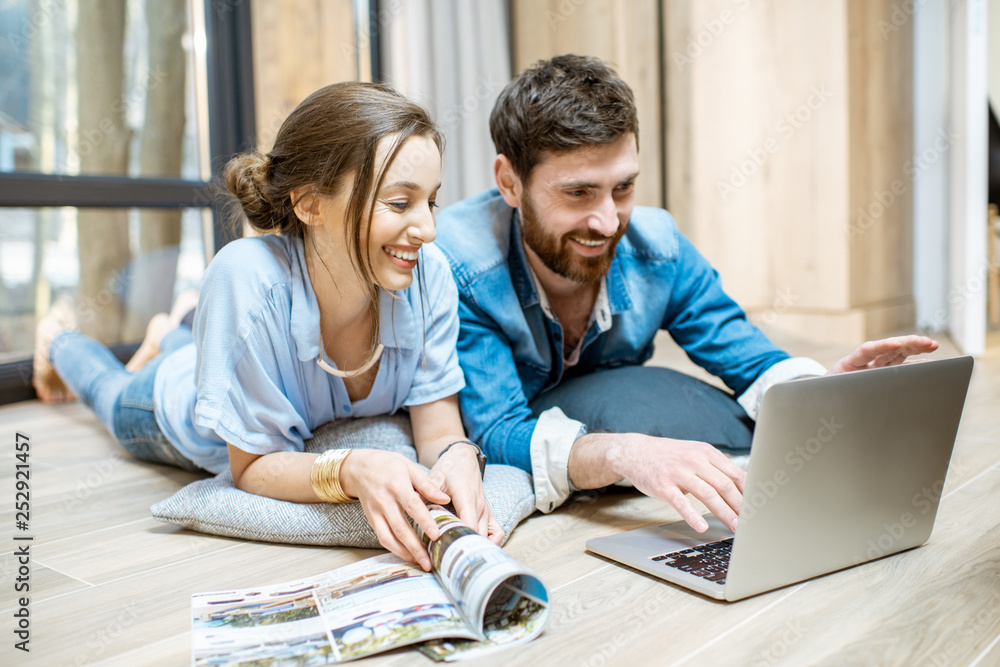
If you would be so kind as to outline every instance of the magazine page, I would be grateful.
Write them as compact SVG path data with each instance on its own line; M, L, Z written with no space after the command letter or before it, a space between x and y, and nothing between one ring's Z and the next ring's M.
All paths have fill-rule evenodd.
M265 658L315 660L322 664L333 653L325 627L320 618L313 591L325 582L323 575L279 585L246 590L199 594L192 595L192 652L194 665L237 665Z
M429 509L440 530L439 539L430 542L418 527L418 533L428 547L435 574L472 629L483 632L476 642L448 641L429 642L420 650L434 659L448 661L478 656L512 644L527 642L542 632L548 620L549 610L547 590L539 578L500 548L459 521L455 515L439 506L430 505Z
M500 589L508 595L501 595L491 598L484 619L484 640L444 639L429 641L421 645L419 650L431 658L441 661L453 661L475 658L511 646L528 642L541 633L548 619L548 606L526 592L503 584Z
M291 583L245 590L192 595L192 646L195 665L237 665L251 663L328 664L355 659L428 639L441 638L474 638L479 634L469 630L461 613L442 589L435 576L390 554L385 554L310 578Z

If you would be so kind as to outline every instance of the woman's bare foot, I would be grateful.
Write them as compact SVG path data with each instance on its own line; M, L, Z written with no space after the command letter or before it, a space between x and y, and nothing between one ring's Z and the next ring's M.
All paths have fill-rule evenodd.
M186 314L196 307L199 296L198 289L188 289L181 293L174 302L170 313L160 313L152 317L148 325L145 337L137 351L130 360L126 363L125 368L128 372L136 373L157 355L162 350L160 345L166 334L178 327Z
M50 312L39 321L36 327L35 352L33 363L32 384L39 399L47 403L56 403L74 400L75 397L59 376L49 360L49 353L52 340L60 333L72 329L71 313L67 316L64 308L54 306Z
M160 313L153 316L148 325L145 337L140 346L130 360L124 365L127 372L136 373L160 352L160 344L164 336L174 328L170 322L169 316L165 313Z
M197 307L199 296L199 290L191 288L179 294L173 305L169 316L170 322L173 328L178 327L186 314Z

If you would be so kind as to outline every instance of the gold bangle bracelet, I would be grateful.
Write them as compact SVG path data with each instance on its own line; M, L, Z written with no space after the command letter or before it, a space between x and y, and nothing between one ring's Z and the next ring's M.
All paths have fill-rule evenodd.
M316 496L325 502L334 503L348 503L357 500L347 495L340 483L339 474L343 463L353 450L349 449L336 449L326 451L316 458L310 469L310 482Z

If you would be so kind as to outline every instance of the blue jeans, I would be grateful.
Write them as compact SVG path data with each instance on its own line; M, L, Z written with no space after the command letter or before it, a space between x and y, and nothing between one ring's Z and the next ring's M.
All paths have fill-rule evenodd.
M161 352L137 373L126 372L123 364L102 344L76 331L64 332L53 338L48 357L59 376L73 393L94 412L115 438L125 449L141 460L169 465L195 472L203 472L202 468L180 454L158 426L153 409L153 392L156 370L168 353L192 341L191 329L183 325L165 335L161 343Z
M706 442L728 454L746 454L751 446L754 423L731 395L697 379L671 369L647 366L625 366L618 368L594 372L567 380L533 400L530 405L535 416L552 407L559 406L568 417L586 423L590 432L639 433L654 436Z

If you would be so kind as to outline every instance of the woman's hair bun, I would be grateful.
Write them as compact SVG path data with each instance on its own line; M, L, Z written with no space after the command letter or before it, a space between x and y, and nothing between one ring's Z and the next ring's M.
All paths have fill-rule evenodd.
M281 223L275 220L272 181L272 165L270 157L257 151L235 155L226 165L223 176L226 188L238 201L249 223L260 232L271 231Z

